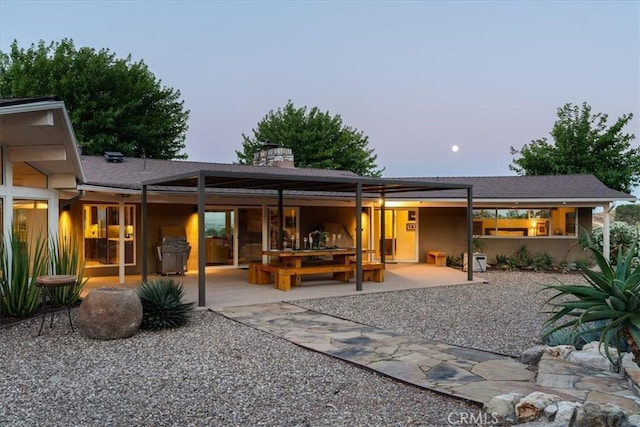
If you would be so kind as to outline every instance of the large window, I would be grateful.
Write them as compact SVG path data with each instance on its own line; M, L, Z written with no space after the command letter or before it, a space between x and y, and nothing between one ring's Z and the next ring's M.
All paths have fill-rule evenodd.
M84 249L87 266L110 265L119 265L120 245L124 244L124 258L125 264L135 264L135 244L136 238L135 219L135 207L131 205L124 205L124 218L120 218L118 205L84 205L83 210ZM120 233L123 227L123 235L122 240Z
M532 237L555 236L576 236L577 209L572 207L556 207L552 208L539 208L529 209L525 208L509 209L493 208L473 209L473 235L479 235L505 237Z
M46 175L27 164L23 162L15 162L13 165L13 185L17 187L29 187L46 189L48 185L48 179Z

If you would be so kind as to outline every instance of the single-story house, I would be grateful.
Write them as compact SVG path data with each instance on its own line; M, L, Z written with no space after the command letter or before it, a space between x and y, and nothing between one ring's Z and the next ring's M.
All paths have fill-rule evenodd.
M81 156L64 104L54 97L0 100L0 145L2 149L2 181L0 191L4 236L11 227L26 235L27 230L46 230L78 240L90 276L139 274L162 269L163 242L184 239L190 249L183 268L197 271L201 264L211 268L235 268L263 259L262 250L290 245L302 247L314 230L326 231L332 243L354 247L358 241L357 227L361 229L361 246L372 260L415 263L424 262L429 249L456 255L468 252L472 235L479 236L489 260L500 254L510 255L523 243L533 252L545 252L557 260L581 258L577 242L579 229L591 230L593 208L603 208L607 235L609 211L617 201L634 202L636 197L610 189L590 175L471 177L365 178L347 171L294 168L290 150L270 146L257 156L255 165L225 164L121 157L118 153L107 153L103 156ZM185 186L179 178L199 175L216 176L217 181L201 190L192 182ZM346 187L347 182L364 184L362 194L356 198L356 187ZM142 235L143 222L148 234Z

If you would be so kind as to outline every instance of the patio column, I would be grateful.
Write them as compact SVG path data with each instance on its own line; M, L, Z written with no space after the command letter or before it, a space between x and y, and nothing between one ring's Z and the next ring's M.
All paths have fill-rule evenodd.
M609 260L610 258L610 213L615 207L615 203L611 203L603 206L603 246L602 253L605 259Z
M198 175L198 305L202 307L206 306L206 287L205 264L205 231L204 226L205 202L204 198L205 192L205 180L204 171L200 171Z
M362 265L362 260L363 256L362 251L363 247L362 240L362 185L359 181L356 186L356 290L361 292L363 288L362 283L363 276Z
M142 184L142 189L141 218L142 256L142 281L146 283L148 272L148 228L147 189L147 185Z
M380 205L381 203L380 214L380 237L379 239L380 257L381 262L384 266L386 257L386 237L385 233L386 227L386 217L385 204L386 206L385 194L383 191L381 194L381 200Z
M467 188L467 250L468 254L467 261L467 266L468 280L473 281L474 260L473 255L473 246L472 242L473 236L473 216L472 187Z

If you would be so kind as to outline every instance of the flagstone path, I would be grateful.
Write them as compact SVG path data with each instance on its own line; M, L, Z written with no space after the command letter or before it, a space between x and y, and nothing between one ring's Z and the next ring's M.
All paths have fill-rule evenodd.
M589 370L544 356L538 368L538 374L527 366L508 356L421 339L327 315L286 303L266 303L256 305L226 308L215 312L246 325L277 336L303 347L356 364L409 384L473 402L484 404L498 394L516 392L525 395L537 391L558 395L565 400L578 401L594 400L606 403L616 403L636 413L640 413L640 399L630 390L626 380L620 374Z

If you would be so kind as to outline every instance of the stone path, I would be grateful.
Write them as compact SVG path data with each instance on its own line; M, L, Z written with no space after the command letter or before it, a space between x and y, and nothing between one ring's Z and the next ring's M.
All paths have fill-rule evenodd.
M537 391L556 395L565 400L583 402L589 400L607 403L615 403L628 409L633 413L640 413L640 398L631 391L627 382L621 374L590 370L544 355L539 364L538 373L511 357L427 340L365 325L327 315L286 303L268 303L255 305L227 308L216 311L222 315L249 326L283 338L300 346L362 366L406 383L444 394L483 404L498 394L514 392L524 395Z

